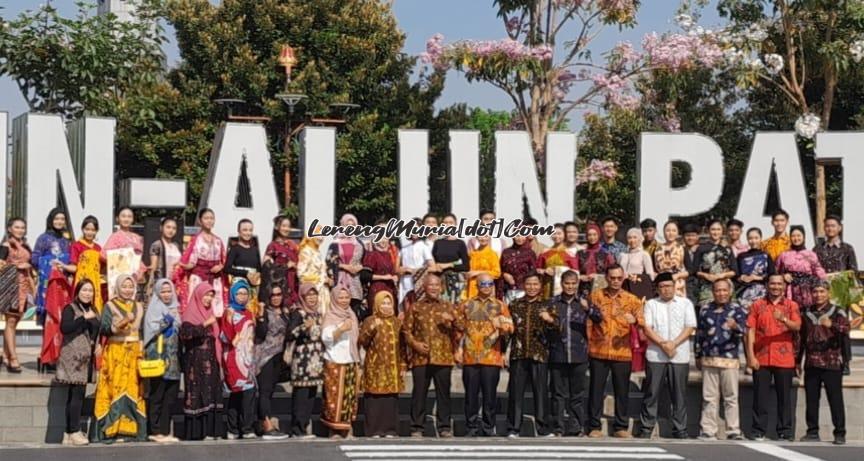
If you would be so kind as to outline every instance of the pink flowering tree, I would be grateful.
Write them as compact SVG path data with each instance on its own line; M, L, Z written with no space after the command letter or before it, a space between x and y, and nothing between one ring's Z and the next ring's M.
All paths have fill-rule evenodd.
M641 57L629 43L622 43L605 53L607 62L597 63L592 60L590 47L594 38L605 28L633 27L640 0L495 0L506 34L506 39L487 41L464 40L448 43L439 33L430 38L422 60L440 70L454 69L463 73L468 80L488 82L504 91L512 100L518 120L530 135L539 170L543 172L546 133L564 128L569 117L575 109L608 104L631 108L638 105L638 99L632 94L629 79L641 71ZM588 90L578 92L570 90L581 81Z

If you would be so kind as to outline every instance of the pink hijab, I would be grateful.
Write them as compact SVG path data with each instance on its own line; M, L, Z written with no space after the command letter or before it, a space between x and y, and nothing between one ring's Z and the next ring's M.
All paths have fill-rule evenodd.
M187 322L196 326L202 326L213 314L212 307L203 305L203 297L209 292L213 292L215 297L215 290L211 284L207 282L201 282L195 288L188 304L181 314L182 322ZM217 356L217 358L221 358L221 344L219 340L219 329L218 322L210 326L210 334L214 337Z

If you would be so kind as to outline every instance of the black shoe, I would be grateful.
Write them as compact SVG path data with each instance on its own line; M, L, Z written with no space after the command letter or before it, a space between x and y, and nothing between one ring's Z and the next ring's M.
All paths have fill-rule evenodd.
M833 443L835 445L845 445L846 443L846 441L845 436L835 436Z
M635 437L641 439L651 439L653 429L651 430L643 430L637 433Z
M850 364L849 362L845 362L843 365L843 366L842 374L845 376L849 376L851 375Z
M751 440L759 442L761 442L765 441L765 437L764 434L751 434L750 439Z
M790 442L794 442L794 436L793 436L789 434L781 434L778 436L778 440L781 441Z
M674 434L673 438L676 439L682 440L687 439L689 439L689 434L686 432L680 432L675 434Z
M283 440L289 438L289 434L284 434L274 429L268 432L265 432L262 436L262 440Z
M820 442L821 440L818 434L809 433L804 436L800 438L800 441L805 442Z

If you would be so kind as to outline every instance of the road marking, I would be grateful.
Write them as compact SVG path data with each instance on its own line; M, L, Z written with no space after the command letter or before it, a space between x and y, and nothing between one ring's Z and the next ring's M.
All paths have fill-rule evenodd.
M824 461L824 460L781 447L775 444L755 442L742 442L740 445L756 451L789 461Z
M486 445L482 444L450 445L436 445L432 444L422 445L407 444L403 445L390 444L388 445L341 445L340 448L344 451L411 451L416 450L439 451L529 451L533 452L544 451L568 451L591 452L615 452L638 453L666 453L666 450L659 447L627 447L605 446L580 446L568 445L564 446L546 445Z
M446 459L450 461L464 461L486 459L508 459L519 460L530 459L534 461L580 459L626 460L630 459L653 460L684 460L681 456L667 452L660 447L635 447L552 445L470 445L341 445L340 448L345 456L351 459L383 461L404 461L424 459Z

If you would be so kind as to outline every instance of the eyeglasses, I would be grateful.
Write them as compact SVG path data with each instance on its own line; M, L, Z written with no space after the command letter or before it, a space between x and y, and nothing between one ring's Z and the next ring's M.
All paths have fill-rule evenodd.
M490 287L494 286L494 282L492 281L480 281L477 286L487 288L485 287Z

